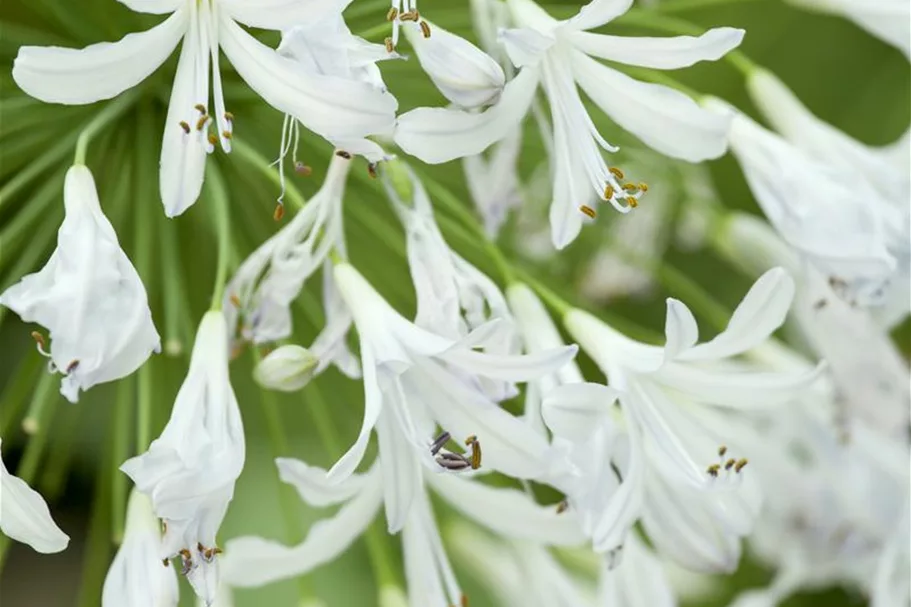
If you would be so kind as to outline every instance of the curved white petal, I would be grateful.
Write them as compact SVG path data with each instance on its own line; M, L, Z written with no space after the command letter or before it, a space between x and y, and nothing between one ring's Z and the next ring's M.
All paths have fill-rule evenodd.
M544 394L541 413L546 424L556 436L578 442L585 441L597 427L599 418L607 415L618 396L617 391L600 384L583 382L566 384L555 388Z
M0 460L0 516L0 530L11 539L27 544L39 553L55 553L64 550L69 542L69 538L55 523L51 517L47 504L38 492L29 487L25 481L9 473L4 463Z
M350 4L352 0L216 0L220 8L234 19L252 27L274 30L286 30L291 24L302 23L309 23L318 21L328 16L339 14Z
M639 518L642 509L647 471L639 424L639 420L631 419L627 426L628 446L627 465L623 473L622 481L607 501L602 511L594 513L595 521L592 532L593 548L599 552L613 551L622 546L626 539L630 530ZM607 474L615 474L610 467L604 467ZM603 483L607 479L599 479Z
M741 29L723 27L711 29L700 36L656 37L628 37L597 34L586 32L572 32L569 38L577 49L591 56L630 65L659 69L677 69L687 67L701 61L715 61L741 44L745 31Z
M183 0L116 0L132 10L137 12L155 14L164 14L173 12L177 10L182 6L186 4Z
M503 139L521 122L530 107L538 81L537 71L526 67L512 80L506 84L498 102L482 112L474 113L452 109L434 108L418 108L408 112L398 118L394 135L395 142L406 152L430 164L438 164L462 157L478 154L494 143Z
M622 127L637 136L650 147L663 154L692 162L698 162L719 157L727 151L727 137L731 119L729 115L718 114L702 108L687 95L662 85L638 81L599 63L575 50L572 54L572 70L579 85L598 106Z
M467 517L497 534L514 539L525 540L551 545L574 546L585 542L585 537L575 513L569 511L559 514L554 506L542 506L535 503L527 494L514 489L490 487L477 480L464 479L452 474L427 475L427 483L453 507Z
M539 63L545 52L557 42L554 37L543 34L537 30L528 28L520 29L507 29L500 32L498 37L513 65L518 68L535 65Z
M227 543L222 565L224 578L234 587L257 587L276 581L301 575L333 560L345 552L369 525L380 508L382 496L382 478L376 469L365 475L367 481L363 489L334 516L315 523L302 543L291 547L257 537L243 537L231 540Z
M616 568L603 572L600 579L599 604L605 606L616 605L626 607L677 607L677 599L665 572L664 565L636 534L630 534L623 548L623 560Z
M114 43L99 43L80 49L24 46L20 48L14 63L12 75L19 87L29 95L46 102L69 104L85 104L111 98L140 83L160 66L170 55L186 31L188 20L187 10L178 10L164 22L144 32L131 34Z
M634 0L592 0L582 7L577 15L565 22L566 26L573 29L582 30L593 29L605 24L622 15L628 11Z
M325 470L319 467L311 466L300 460L289 458L276 458L275 462L278 469L280 479L294 487L303 501L313 506L321 507L348 501L361 491L368 480L365 475L353 475L340 483L332 483L327 480Z
M270 105L297 118L305 127L326 138L358 138L371 134L386 134L392 132L397 104L394 97L368 83L310 72L303 69L293 60L280 55L254 38L223 13L220 17L219 41L224 52L242 78Z
M664 360L669 361L674 360L692 348L698 339L698 327L696 321L688 307L684 303L672 298L667 298L667 311L665 328L666 342Z
M523 27L532 28L542 32L546 32L556 26L559 22L548 14L538 3L533 0L507 0L506 4L516 23Z
M679 356L680 361L694 361L718 359L743 353L761 344L783 323L793 300L795 291L794 281L783 268L773 268L761 276L751 288L734 312L725 330L709 342L695 346Z
M459 348L440 353L439 358L454 366L471 374L492 378L513 381L528 381L537 379L546 374L558 371L574 358L579 347L575 344L522 355L498 355Z
M405 26L404 30L407 38L414 49L421 66L442 94L453 103L463 108L475 108L491 103L500 95L505 83L505 74L497 62L483 51L463 38L449 32L435 24L426 22L431 32L430 37L425 37L420 28Z
M422 488L420 460L414 452L410 441L397 426L398 422L391 412L387 410L386 414L379 417L376 424L378 454L383 481L385 510L389 534L399 533L407 521L417 494Z

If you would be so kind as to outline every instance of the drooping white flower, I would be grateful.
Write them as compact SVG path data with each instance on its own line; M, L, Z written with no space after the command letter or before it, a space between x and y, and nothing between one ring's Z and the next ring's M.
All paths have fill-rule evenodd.
M228 340L224 314L211 310L203 318L198 331L187 376L176 398L171 417L163 432L150 446L148 451L125 462L120 468L136 483L137 489L151 498L155 514L167 524L159 558L181 557L183 574L187 576L196 593L209 604L214 600L218 583L216 535L233 495L234 484L243 467L245 456L243 425L228 374Z
M312 378L319 363L319 358L310 351L300 346L292 344L280 346L265 356L257 365L254 371L254 378L259 385L268 389L290 392L299 390L305 386Z
M238 0L120 0L138 13L172 14L164 22L144 32L129 35L115 43L99 43L79 50L54 47L21 47L14 65L13 78L25 92L43 101L68 104L86 104L113 97L141 82L159 67L183 40L164 130L161 157L160 187L166 215L177 216L197 200L203 183L206 156L219 141L224 152L230 152L235 116L225 109L219 63L219 50L223 51L241 77L270 105L296 118L309 129L328 139L358 138L391 131L397 103L392 96L368 84L342 76L308 71L257 41L237 24L276 30L341 12L348 0L270 0L254 3ZM209 112L210 67L215 111ZM209 127L214 122L217 131L210 135Z
M865 181L821 162L805 153L775 134L763 128L746 116L738 113L732 121L730 135L731 147L758 202L766 216L783 238L837 286L847 300L863 305L875 305L883 301L897 268L896 258L889 250L891 240L888 233L884 214L876 210L878 195ZM731 112L731 106L711 99L711 107L720 112Z
M48 329L51 339L50 351L45 353L43 340L39 342L39 350L50 359L49 371L62 373L61 393L71 402L77 402L81 390L127 376L144 363L151 353L160 351L160 338L153 324L144 287L138 274L121 248L113 228L102 211L92 175L86 166L77 163L67 171L64 188L65 217L58 234L57 247L45 266L38 272L27 276L0 295L0 303L15 311L25 322L37 322Z
M740 44L744 31L731 28L712 29L701 37L651 38L629 38L596 34L585 31L604 24L627 11L632 1L593 0L575 16L563 21L556 21L531 0L509 0L512 17L521 29L505 30L500 37L519 73L505 86L499 101L484 112L474 114L450 109L419 108L398 117L394 140L407 152L433 164L478 153L510 133L529 111L537 85L542 85L552 109L555 169L551 223L554 246L561 249L574 239L581 228L583 214L579 210L597 196L624 213L634 206L645 188L624 180L622 171L610 170L601 152L618 150L597 133L580 97L577 85L613 120L661 153L695 162L719 156L725 152L729 118L705 111L686 95L661 85L640 82L596 61L593 57L658 69L683 68L700 61L717 59Z
M126 605L138 607L176 607L179 599L179 593L176 575L172 566L163 564L161 554L161 525L152 508L152 504L148 497L133 489L128 502L124 540L113 560L105 578L102 595L102 607L121 607Z
M813 115L787 87L769 71L757 69L748 79L748 89L757 105L778 132L793 145L809 156L821 161L848 179L863 182L875 195L865 199L861 203L869 214L880 217L885 247L890 255L896 260L896 270L883 288L882 303L876 307L886 308L881 314L888 327L901 321L911 310L908 293L911 282L911 208L908 203L911 198L911 168L906 164L891 162L891 148L908 147L905 138L886 148L873 148L854 139Z
M482 350L496 331L497 320L485 323L460 340L445 337L418 327L401 317L351 265L339 262L333 270L343 299L352 313L359 336L365 389L364 422L356 442L328 473L336 482L351 475L363 457L373 428L377 427L380 452L390 455L381 459L387 492L387 517L391 532L397 531L407 518L422 466L440 470L428 448L435 422L458 438L473 436L483 445L485 467L518 478L544 479L558 485L569 472L568 463L552 450L545 440L518 419L496 405L478 387L477 378L506 381L525 381L560 368L574 356L576 348L572 346L526 356L494 354ZM382 412L387 416L380 425ZM389 499L394 493L399 499Z
M902 51L906 57L911 58L911 7L903 0L788 0L794 5L823 12L841 15L853 21L859 26L875 36Z
M322 187L292 219L289 223L255 250L240 266L226 288L223 306L231 335L237 332L238 338L258 344L283 339L291 335L292 327L290 305L297 297L307 279L320 268L332 249L345 250L342 220L342 205L348 173L351 165L351 156L335 154L332 158ZM326 335L340 331L342 336L350 323L350 316L343 312L329 319L326 329ZM335 297L331 283L324 283L324 298L331 299ZM327 314L337 312L339 305L327 306ZM325 353L316 348L310 348L319 358Z
M724 255L756 276L774 266L785 267L796 278L797 294L790 313L802 338L819 357L827 362L827 375L837 392L838 398L852 415L886 435L903 436L911 415L907 406L909 397L908 366L887 332L875 324L867 310L849 305L838 296L832 284L811 265L802 261L777 235L767 223L750 215L735 213L727 217L720 225L716 238Z
M25 481L9 473L0 457L0 531L9 538L27 544L39 553L55 553L64 550L69 542L69 538L56 524L51 517L47 504L39 493L28 486Z

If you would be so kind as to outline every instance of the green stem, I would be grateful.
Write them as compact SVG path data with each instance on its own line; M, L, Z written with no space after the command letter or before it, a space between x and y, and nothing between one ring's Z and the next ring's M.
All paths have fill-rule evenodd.
M42 436L46 436L46 426L49 421L50 414L46 413L50 403L56 401L56 395L52 392L57 379L57 374L43 373L39 380L28 409L28 413L22 423L23 430L28 434L32 435L32 440L43 440Z
M0 189L0 209L5 205L16 193L49 167L59 164L71 148L78 137L78 133L74 131L67 136L59 140L57 144L41 156L29 163Z
M32 391L35 385L36 373L47 374L42 370L46 359L33 351L26 354L9 381L0 399L0 437L9 437L12 433L12 425L18 418L26 402L26 398Z
M84 551L80 590L77 603L77 607L95 607L101 604L101 592L105 575L109 565L111 548L110 534L111 501L109 496L111 488L113 469L113 448L108 446L108 451L100 459L92 503L92 512ZM111 421L110 432L116 432L117 428Z
M112 537L115 544L119 545L122 541L125 528L126 500L128 489L125 475L118 470L120 466L129 456L130 430L130 412L133 405L134 387L132 378L128 377L118 382L113 414L114 440L112 447L113 455L112 488L111 492L112 504Z
M93 117L91 121L83 128L77 139L76 146L74 164L85 164L85 157L88 144L95 135L129 108L139 97L139 88L134 88L125 92L109 103Z
M206 182L210 195L217 235L218 247L216 275L210 309L214 311L221 309L227 278L228 266L231 249L231 243L229 209L227 189L220 171L215 163L210 163L209 175Z
M136 436L136 450L138 454L146 451L151 442L152 430L151 432L152 420L152 386L151 367L152 361L150 360L141 366L137 373L137 413Z

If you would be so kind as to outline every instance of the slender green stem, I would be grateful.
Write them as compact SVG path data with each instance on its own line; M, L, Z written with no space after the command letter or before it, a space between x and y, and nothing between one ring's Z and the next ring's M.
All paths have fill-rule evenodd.
M29 163L0 189L0 209L19 191L49 167L59 164L71 148L78 137L78 132L74 131L60 139L56 145L33 161Z
M43 440L42 436L46 436L47 425L51 419L48 410L50 403L56 401L57 396L53 390L55 383L59 380L56 374L44 373L40 378L34 392L25 418L22 423L23 430L28 434L32 435L32 440L39 439Z
M113 418L114 433L113 454L112 488L111 492L112 504L112 536L114 543L119 545L122 541L125 528L126 500L128 491L126 475L122 474L119 470L120 465L129 457L130 431L130 413L133 407L134 389L133 378L127 377L119 382L117 386L117 394L114 405Z
M217 267L212 299L210 305L210 310L217 310L221 309L227 278L228 267L231 250L231 242L228 193L225 183L220 171L215 163L210 163L208 178L206 182L210 196L218 243Z
M84 127L77 138L74 164L85 164L85 157L88 144L94 136L128 109L139 97L140 89L134 88L125 92L109 103L93 117L91 121Z
M12 425L17 419L25 405L27 396L32 393L36 379L36 373L46 374L42 369L46 359L34 351L24 355L20 364L12 376L0 398L0 437L9 437L12 433Z
M137 372L137 412L136 435L136 452L141 453L146 451L151 442L152 430L152 375L151 370L152 360L148 360Z
M80 423L86 408L78 406L65 406L57 413L59 421L55 427L54 438L49 447L49 451L41 472L41 494L49 502L55 501L65 489L68 471L74 460L73 453L73 448L77 434L80 432Z
M160 225L159 235L160 237L161 267L163 286L164 320L164 352L171 356L179 356L183 351L183 345L192 339L192 323L189 315L188 300L186 289L182 278L183 272L179 262L180 256L180 246L176 234L177 226L175 222L170 222L166 225Z
M78 596L77 607L95 607L101 604L101 592L105 575L110 562L110 528L111 506L110 493L114 468L113 463L113 437L109 437L108 447L103 457L99 458L99 472L97 473L92 502L92 512L84 551L80 590ZM112 418L108 431L116 433L117 429Z

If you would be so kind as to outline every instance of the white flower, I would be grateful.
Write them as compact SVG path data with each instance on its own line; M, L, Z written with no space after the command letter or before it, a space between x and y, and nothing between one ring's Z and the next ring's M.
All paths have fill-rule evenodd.
M876 209L884 202L877 201L878 194L853 174L840 171L806 154L780 137L760 126L745 115L738 113L732 121L730 135L731 148L740 163L750 188L766 216L783 238L836 284L848 300L864 305L879 304L886 295L886 290L896 271L897 261L889 251L890 241L884 215ZM731 112L731 106L716 100L711 100L711 107L720 112Z
M518 419L497 406L478 389L476 379L526 381L560 368L574 356L576 348L572 346L526 356L493 354L476 350L485 347L497 328L497 320L486 323L458 341L424 330L401 317L351 265L342 262L333 269L343 299L351 311L359 334L365 394L364 422L356 442L328 473L336 482L350 476L363 458L372 429L376 426L387 495L386 506L390 531L395 532L404 524L411 505L422 466L439 472L440 468L428 449L435 422L456 437L475 436L483 447L485 467L518 478L544 479L559 486L570 471L567 462L552 450L543 438Z
M323 186L292 219L288 224L254 251L240 266L226 288L223 305L230 333L238 332L240 338L257 344L284 339L292 334L290 305L297 297L307 279L320 268L333 248L345 251L342 218L342 205L348 173L351 165L351 157L337 154L332 157ZM332 327L339 323L347 330L348 322L342 313ZM324 297L332 297L331 293L324 292ZM333 310L339 306L332 306L326 310ZM321 358L322 352L313 352Z
M703 110L690 97L661 85L640 82L595 61L592 57L658 69L682 68L703 60L715 60L740 44L744 31L730 28L712 29L701 37L651 38L629 38L596 34L584 31L603 25L627 11L632 0L595 0L582 8L577 15L562 22L553 19L531 0L510 0L509 4L514 20L522 29L506 30L500 36L512 61L521 71L505 87L499 101L484 112L473 114L450 109L419 108L398 117L394 140L407 152L428 163L439 163L460 157L476 154L505 137L529 111L537 85L542 85L552 109L554 153L554 196L551 212L552 239L556 248L563 248L576 237L583 223L580 208L597 195L623 213L635 205L644 188L623 180L622 172L610 170L601 152L618 150L597 132L577 90L577 85L614 121L658 151L671 156L697 162L724 154L729 119Z
M161 525L154 513L149 498L134 489L128 502L124 540L112 562L104 582L102 597L102 607L177 607L179 596L177 580L173 566L162 564L161 549Z
M230 152L235 116L225 110L219 64L219 50L223 51L241 77L270 105L295 117L309 129L326 138L354 138L391 131L397 103L392 96L367 84L340 77L301 70L296 63L277 54L244 31L237 22L274 31L341 12L346 0L267 0L255 3L242 0L120 0L134 11L171 15L167 20L147 31L129 35L115 43L100 43L79 50L54 47L21 47L14 65L13 78L24 91L42 101L69 104L86 104L113 97L141 82L161 65L183 40L164 130L161 157L160 187L166 215L177 216L195 202L202 188L206 156L219 140L224 151ZM214 96L214 112L208 111L210 66ZM214 122L218 132L209 135L209 125Z
M908 366L887 332L874 323L867 310L851 306L838 296L829 281L812 266L801 262L797 256L775 233L767 223L751 215L736 213L727 217L721 224L716 237L725 256L744 267L751 274L758 274L773 266L784 266L796 278L797 295L790 313L805 342L827 363L827 374L850 413L886 435L903 436L909 421L909 399Z
M236 399L229 381L227 330L222 312L210 311L204 316L199 328L187 376L176 398L171 417L162 434L152 443L147 452L125 462L120 468L136 483L136 488L151 498L156 516L164 520L166 527L159 558L181 557L183 571L198 595L210 604L214 599L218 582L216 535L233 495L234 484L243 467L245 456L243 427Z
M277 348L265 356L257 365L254 371L254 378L257 383L264 388L288 392L296 391L304 387L312 378L319 363L319 358L309 350L297 345L285 345Z
M892 149L907 148L907 142L904 138L886 148L873 148L854 139L813 115L787 87L770 72L757 69L748 79L748 89L757 105L779 133L793 145L811 157L821 161L849 179L863 182L875 195L861 201L868 214L879 215L884 234L886 250L896 259L897 269L886 286L881 307L886 307L884 321L891 326L902 320L911 309L908 293L911 282L911 208L908 203L911 198L911 169L907 162L895 164L890 157Z
M906 57L911 58L911 6L904 0L789 0L792 4L814 10L841 15L853 21L859 26L877 37L902 51Z
M144 363L151 353L160 351L160 339L152 321L145 289L136 271L120 247L114 229L102 212L91 172L83 165L75 165L67 171L64 189L65 218L58 233L57 248L41 271L27 276L0 295L0 303L16 311L25 322L37 322L48 329L51 338L50 353L45 352L43 340L39 342L39 350L50 358L49 370L64 374L60 391L71 403L78 400L80 390L127 376Z
M29 487L25 481L9 473L0 457L0 531L13 540L27 544L39 553L55 553L64 550L69 542L69 538L56 524L51 517L47 504L38 492Z
M406 37L414 49L420 65L443 95L455 105L464 108L475 108L495 102L498 98L505 83L505 75L499 64L485 52L466 40L424 20L420 26L415 22L403 22Z

